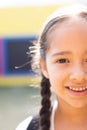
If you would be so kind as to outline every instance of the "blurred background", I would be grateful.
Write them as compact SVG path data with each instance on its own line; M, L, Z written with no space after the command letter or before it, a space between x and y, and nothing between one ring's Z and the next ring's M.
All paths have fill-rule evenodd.
M0 0L0 123L0 130L15 130L15 129L20 122L29 116L37 114L39 112L40 104L40 88L39 86L40 76L36 75L32 70L30 60L31 62L31 57L26 53L29 52L29 46L31 46L33 42L37 42L38 37L43 23L48 15L49 15L56 9L66 5L78 2L82 2L86 4L87 4L86 0L70 0L72 1L66 0L56 0L52 1L48 0L31 0L33 1L27 0Z

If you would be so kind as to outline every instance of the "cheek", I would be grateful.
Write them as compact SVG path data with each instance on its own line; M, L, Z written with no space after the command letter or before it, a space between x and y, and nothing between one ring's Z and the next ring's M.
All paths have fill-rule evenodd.
M66 75L64 72L64 70L63 72L61 71L57 71L53 73L51 73L53 74L49 73L49 78L52 88L56 88L54 89L58 88L56 89L61 89L64 83L67 76ZM51 69L51 71L52 71L52 70Z
M69 68L67 69L68 68L62 69L64 68L59 68L58 66L56 67L50 66L48 67L47 67L49 78L51 85L51 87L53 91L62 90L64 88L64 84L65 84L67 80L69 80L68 76L69 78Z
M68 74L68 71L67 71L63 69L55 69L57 70L52 69L48 69L48 71L49 79L53 81L57 80L60 81L66 78Z

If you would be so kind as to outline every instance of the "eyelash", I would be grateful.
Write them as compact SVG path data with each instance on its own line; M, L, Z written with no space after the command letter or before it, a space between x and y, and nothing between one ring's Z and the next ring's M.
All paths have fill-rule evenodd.
M60 58L62 59L58 59L56 62L61 64L68 63L69 63L69 60L65 58Z
M60 64L65 64L70 63L70 60L66 58L61 58L55 61ZM87 59L85 60L83 61L87 63Z

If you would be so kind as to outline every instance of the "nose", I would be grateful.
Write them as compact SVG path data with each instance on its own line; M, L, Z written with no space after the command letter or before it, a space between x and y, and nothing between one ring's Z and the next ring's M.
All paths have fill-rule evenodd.
M76 67L75 66L70 75L70 80L75 83L83 83L87 82L87 74L83 67L79 65Z

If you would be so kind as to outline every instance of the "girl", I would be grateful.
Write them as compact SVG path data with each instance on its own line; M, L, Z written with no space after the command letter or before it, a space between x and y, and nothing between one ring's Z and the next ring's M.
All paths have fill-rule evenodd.
M20 124L16 130L48 130L87 130L87 9L85 6L81 5L74 5L63 9L61 9L52 14L48 19L45 24L41 33L38 43L36 47L36 51L31 51L32 53L37 52L34 58L34 61L37 60L39 61L42 76L41 85L41 93L42 99L41 104L42 106L40 112L38 116L34 118L30 117ZM52 89L56 95L56 101L52 107L51 104L50 97L51 95L51 87Z

